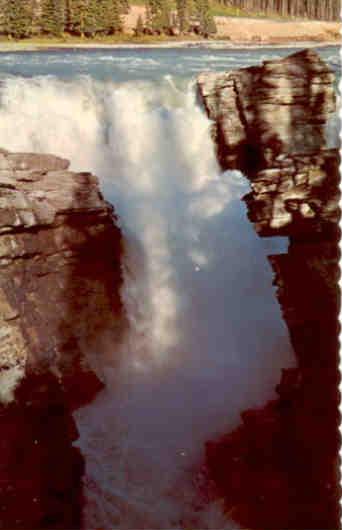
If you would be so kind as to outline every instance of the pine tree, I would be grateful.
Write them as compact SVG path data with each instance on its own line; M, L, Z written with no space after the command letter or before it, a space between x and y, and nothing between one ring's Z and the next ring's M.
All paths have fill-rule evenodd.
M97 31L106 34L112 34L120 32L122 29L122 23L121 16L120 12L121 8L119 0L97 0Z
M4 5L3 19L4 33L13 38L18 39L27 37L31 35L32 31L33 9L32 4L30 0L7 0Z
M118 0L119 6L120 15L121 14L126 14L128 13L130 9L129 0Z
M5 7L6 3L5 0L0 0L0 34L3 35L6 33L5 28Z
M98 0L97 3L97 10L95 18L96 24L96 28L98 33L103 33L103 34L107 33L107 27L108 23L107 16L108 4L108 0Z
M108 0L107 15L107 26L109 34L113 34L118 33L122 31L122 24L121 15L123 6L119 0Z
M87 9L87 0L68 0L67 9L67 16L68 32L83 36L85 32L85 20Z
M207 38L212 34L217 31L215 22L210 10L209 0L196 0L195 5L197 17L199 24L199 30L200 34Z
M151 4L150 0L148 0L145 5L145 28L149 31L147 32L152 32L152 20L153 18L152 13Z
M72 31L71 22L71 6L72 0L65 0L65 31L69 33L73 32Z
M84 11L83 22L83 33L88 36L92 37L100 31L100 26L101 26L99 13L98 4L97 0L88 0Z
M63 0L43 0L42 6L41 19L41 28L42 32L49 35L60 36L64 32L65 24L65 6Z
M188 17L189 17L188 0L177 0L176 2L177 12L177 16L180 33L182 33L186 32L189 26Z
M153 32L160 33L165 33L169 31L171 26L171 8L169 0L148 0L146 6L146 19L149 27Z
M162 2L159 20L157 19L162 32L164 33L168 33L169 32L172 25L171 16L171 8L170 4L168 0L163 0Z
M205 20L205 31L208 36L213 35L216 33L217 33L217 28L214 17L212 15L209 11L208 14Z
M143 35L144 31L144 27L143 20L141 15L139 15L136 26L135 31L135 35L139 37L139 36Z

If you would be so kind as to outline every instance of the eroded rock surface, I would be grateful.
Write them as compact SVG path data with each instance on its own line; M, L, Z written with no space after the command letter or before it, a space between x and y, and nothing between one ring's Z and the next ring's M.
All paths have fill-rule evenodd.
M304 50L281 60L263 62L262 66L243 69L226 73L204 73L199 76L198 87L209 116L213 121L213 135L216 142L219 161L224 169L241 169L251 181L251 192L246 198L250 218L260 236L282 235L289 236L301 235L311 237L315 232L333 228L339 219L336 163L338 165L338 155L335 149L327 145L329 123L336 114L335 75L314 50Z
M202 74L199 78L199 90L213 126L219 161L224 169L241 169L251 182L251 191L245 198L250 218L260 236L288 236L290 242L287 254L269 256L274 272L278 298L289 332L298 367L284 371L276 391L279 397L268 403L263 409L244 411L240 426L226 436L207 445L207 460L210 473L226 503L230 515L244 527L259 529L340 529L339 445L338 340L339 292L338 288L339 188L339 154L337 149L327 147L327 125L335 111L334 75L315 52L305 50L280 61L268 61L261 66L220 74Z
M238 168L253 174L258 170L273 166L278 155L309 152L323 148L325 141L325 129L328 119L335 111L336 96L334 88L335 76L330 68L314 50L303 50L284 59L265 61L262 65L223 73L202 73L198 79L198 87L210 118L214 120L214 136L217 143L219 159L225 168Z
M121 308L119 290L121 281L120 262L121 238L112 207L103 200L95 177L89 173L75 173L68 170L69 162L51 155L12 153L1 150L0 155L0 338L0 424L2 442L0 460L0 528L77 528L81 526L83 457L71 444L78 436L71 410L92 399L103 385L92 369L92 361L108 342L113 345L118 338Z
M340 214L338 205L339 197L338 185L339 181L339 157L336 149L320 149L306 154L298 153L280 156L274 161L273 167L258 171L251 180L251 193L244 197L248 210L249 219L253 222L259 235L264 236L287 236L298 239L321 239L335 233Z

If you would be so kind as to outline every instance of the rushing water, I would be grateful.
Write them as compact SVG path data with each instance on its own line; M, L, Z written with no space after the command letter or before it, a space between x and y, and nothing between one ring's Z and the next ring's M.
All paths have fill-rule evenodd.
M80 444L87 460L85 528L233 528L217 504L205 501L196 485L205 441L235 425L242 410L262 404L272 396L282 368L289 366L293 361L287 334L272 287L272 274L266 255L286 249L286 240L261 240L247 220L241 197L249 189L246 180L239 172L220 172L210 136L210 123L196 100L194 77L197 72L211 68L220 70L257 63L262 59L288 54L289 50L155 50L82 51L4 54L0 56L0 146L13 150L49 152L70 158L74 170L91 170L99 176L106 198L115 204L125 238L123 300L130 325L120 345L113 346L112 357L104 361L103 371L107 386L92 404L77 412L77 420L81 435ZM338 49L329 47L322 52L330 62L338 64Z
M29 77L43 75L53 75L59 78L73 78L77 75L89 75L94 78L105 80L125 81L129 80L158 79L165 75L187 78L205 70L226 70L254 65L264 60L283 57L300 49L298 48L276 48L218 49L199 46L184 48L138 48L96 49L84 50L76 48L62 51L57 49L43 52L13 52L0 54L0 73ZM327 46L317 49L323 59L329 63L337 72L340 68L340 61L339 48L335 46Z

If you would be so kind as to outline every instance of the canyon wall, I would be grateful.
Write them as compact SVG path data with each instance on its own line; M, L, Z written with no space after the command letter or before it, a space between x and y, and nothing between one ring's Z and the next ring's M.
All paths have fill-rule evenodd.
M245 198L249 216L260 236L288 236L290 241L288 253L269 257L275 273L275 286L297 359L297 367L284 371L276 391L279 396L260 409L244 411L240 425L230 434L207 444L207 466L232 518L247 528L292 529L339 529L338 422L338 322L339 298L337 288L338 271L339 161L337 148L325 148L326 125L335 112L334 75L314 51L304 51L281 61L268 62L261 66L224 74L206 74L199 77L199 90L213 125L213 134L222 168L242 168L251 183L251 191ZM67 161L53 156L0 151L0 423L2 435L0 463L0 482L1 528L79 528L82 524L82 480L85 462L73 443L79 437L72 415L73 410L92 399L103 385L93 369L99 352L119 339L122 320L119 292L121 281L120 259L121 237L112 208L102 199L96 178L91 174L69 172Z
M71 411L92 399L103 386L92 367L106 340L113 344L118 340L121 314L119 291L121 280L120 260L121 238L112 207L102 199L96 177L88 173L74 173L68 170L69 162L51 155L12 153L0 150L0 421L2 437L0 460L0 480L1 528L77 528L81 527L83 458L78 449L71 445L79 437Z
M268 257L275 273L274 283L296 357L298 366L284 371L276 392L278 396L262 409L244 411L241 424L231 433L207 444L207 461L209 472L226 504L231 517L244 527L271 529L340 529L339 445L338 341L339 321L338 259L339 219L339 154L337 148L326 148L327 125L335 111L334 74L314 51L305 50L282 60L264 62L262 66L243 69L222 74L202 74L198 80L199 92L209 116L213 121L213 136L216 142L219 161L224 169L240 168L251 182L251 191L244 199L247 205L249 218L260 236L288 236L289 242L288 253Z

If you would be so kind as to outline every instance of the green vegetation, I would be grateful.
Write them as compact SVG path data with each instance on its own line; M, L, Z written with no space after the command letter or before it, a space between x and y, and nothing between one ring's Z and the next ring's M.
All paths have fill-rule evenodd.
M218 16L237 17L241 17L246 16L244 12L240 9L235 7L230 6L218 1L219 0L215 0L211 2L211 4L210 9L213 16Z
M46 34L55 36L59 36L63 33L65 25L65 11L64 6L62 0L43 0L42 4L41 19L41 31Z
M197 17L199 22L199 34L208 37L213 34L217 32L215 22L210 10L209 0L196 0L195 4L195 8L197 13Z
M151 34L164 34L176 36L179 35L198 35L207 38L217 32L212 13L210 7L209 0L146 0L146 26L143 32Z
M167 34L170 32L171 24L171 5L169 0L147 0L146 5L146 27L147 31L153 34L163 34L163 33Z
M85 4L85 0L68 0L66 7L67 12L66 15L66 31L76 35L84 35L85 25L84 14Z
M221 16L243 18L251 18L249 17L258 18L265 18L275 20L281 20L285 21L294 19L297 17L291 17L274 13L269 13L266 17L265 12L259 11L253 11L252 14L241 9L225 3L219 0L212 0L210 3L210 11L213 16Z
M8 0L4 3L3 10L3 22L8 37L18 39L28 37L32 34L33 8L30 0Z
M42 37L66 39L70 36L100 40L108 36L122 35L123 25L122 16L129 11L129 3L144 5L146 9L145 16L141 15L134 31L136 39L151 36L194 37L198 36L207 38L215 35L216 31L214 16L227 16L246 17L265 16L287 20L296 17L334 20L338 17L341 0L264 0L0 0L0 35L16 40ZM133 38L129 35L127 39L121 38L124 42Z
M287 18L296 17L320 20L340 20L341 0L219 0L220 5L233 9L237 9L241 16L272 16L277 15Z
M108 35L112 36L121 33L123 28L122 15L129 11L129 0L39 0L0 0L0 34L12 39L17 39L45 36L52 38L64 37L70 35L82 38L94 38L98 39ZM150 35L155 36L159 35L176 36L197 35L207 37L215 33L216 29L212 13L209 4L209 0L144 0L146 9L146 16L139 18L135 32L136 36Z
M189 2L186 0L176 0L176 6L179 26L179 30L181 34L186 33L189 27L189 21L190 9Z
M52 37L57 37L67 33L82 37L86 36L93 37L100 35L112 35L121 31L122 27L121 15L128 10L128 0L41 0L37 6L36 0L0 0L0 6L1 34L5 35L10 38L18 39L30 37L34 35L48 35Z
M167 43L171 40L176 42L179 41L193 42L199 40L192 36L187 35L183 36L171 37L168 35L152 35L144 34L139 37L123 33L110 36L97 36L95 40L92 38L68 35L64 35L63 37L43 36L31 37L14 41L9 41L6 37L0 38L0 43L1 51L5 51L7 47L11 50L27 50L39 48L40 49L55 47L71 47L79 45L90 46L94 44L99 45L112 45L137 44L141 45L150 44L158 44Z
M144 31L144 27L143 20L141 15L140 14L137 20L137 24L135 30L135 34L137 37L141 37L143 35Z

